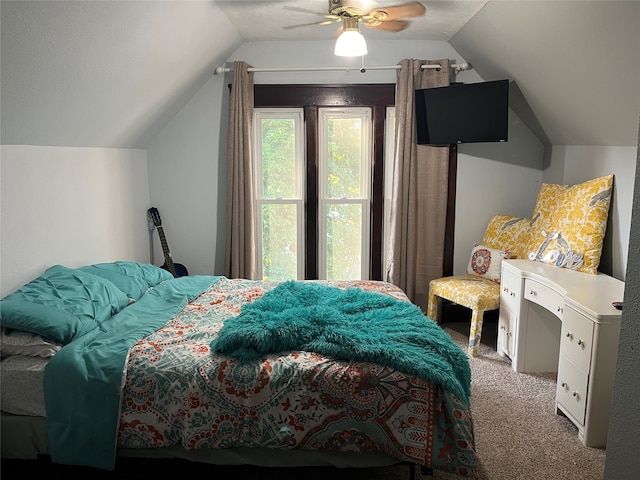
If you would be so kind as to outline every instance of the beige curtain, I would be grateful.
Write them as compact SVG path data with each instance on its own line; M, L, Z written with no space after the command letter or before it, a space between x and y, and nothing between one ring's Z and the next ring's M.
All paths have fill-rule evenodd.
M449 147L418 146L416 142L415 111L415 89L449 86L449 60L428 61L411 59L401 60L397 76L396 95L396 133L391 212L390 238L386 274L386 280L402 288L413 302L427 312L429 281L443 275L444 242L446 221ZM441 64L441 69L421 68L422 64Z
M253 72L248 72L249 64L237 60L234 64L234 75L231 89L228 141L227 217L226 228L225 275L230 278L243 278L254 279L256 270L253 197L252 130L252 123L254 104Z

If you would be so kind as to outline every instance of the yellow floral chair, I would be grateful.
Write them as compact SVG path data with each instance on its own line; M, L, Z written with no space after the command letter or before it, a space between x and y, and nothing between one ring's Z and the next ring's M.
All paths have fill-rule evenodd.
M553 262L556 266L571 268L589 274L597 274L613 189L613 174L570 186L543 183L538 194L532 218L523 218L497 214L490 220L481 243L474 246L467 269L467 274L435 279L430 282L427 316L437 322L442 298L468 308L472 311L468 352L471 356L478 356L484 312L499 308L501 261L507 258L527 258L533 261ZM567 262L568 257L574 261Z
M527 235L529 227L529 219L496 214L490 221L486 230L481 244L474 245L467 268L467 274L434 279L430 283L427 316L438 323L442 298L472 310L468 351L471 356L478 356L484 312L498 309L500 296L500 274L502 260L508 258L526 258L525 252L518 247L523 245L522 238Z

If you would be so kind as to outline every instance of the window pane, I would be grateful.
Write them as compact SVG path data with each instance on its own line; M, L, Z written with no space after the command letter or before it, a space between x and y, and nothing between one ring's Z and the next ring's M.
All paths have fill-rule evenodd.
M261 122L262 138L262 164L263 198L271 199L282 198L295 198L296 175L295 160L295 120L291 118L287 119L279 118L263 118Z
M329 204L327 208L327 280L361 280L362 236L362 206L358 204Z
M327 193L329 199L350 198L361 198L365 196L361 190L362 168L362 120L358 118L328 118L328 140Z
M276 281L297 279L297 210L296 205L286 204L268 204L262 206L262 279Z

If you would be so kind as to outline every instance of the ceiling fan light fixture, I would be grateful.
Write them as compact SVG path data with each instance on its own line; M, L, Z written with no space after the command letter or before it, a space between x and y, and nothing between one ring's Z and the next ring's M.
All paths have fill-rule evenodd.
M336 41L335 50L334 52L336 56L352 57L357 56L362 56L368 53L365 39L358 29L358 19L356 18L345 17L343 20L343 31Z

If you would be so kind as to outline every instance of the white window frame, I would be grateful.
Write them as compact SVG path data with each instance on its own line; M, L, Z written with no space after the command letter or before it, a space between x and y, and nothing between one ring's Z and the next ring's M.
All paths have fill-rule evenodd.
M393 177L395 161L395 107L386 107L385 132L384 175L383 216L383 252L382 256L383 260L382 279L386 280L388 264L391 233L391 202L393 191Z
M318 279L327 279L327 206L331 204L360 204L362 208L362 218L361 218L363 233L361 237L361 279L369 279L371 231L371 220L372 182L371 178L373 157L372 138L372 109L368 107L327 107L318 109L318 175L319 181L318 216ZM361 178L361 191L365 196L361 198L337 199L331 199L327 198L328 187L327 183L328 171L328 120L336 118L353 118L360 117L362 121L361 156L363 163L363 174Z
M298 281L304 279L305 265L304 197L305 187L305 152L304 113L302 108L255 108L253 119L253 153L254 175L254 202L256 245L256 272L259 279L263 278L263 255L262 205L292 205L296 206L297 277ZM266 118L294 119L295 125L295 197L271 199L264 198L262 175L263 168L262 157L262 138L261 121Z

